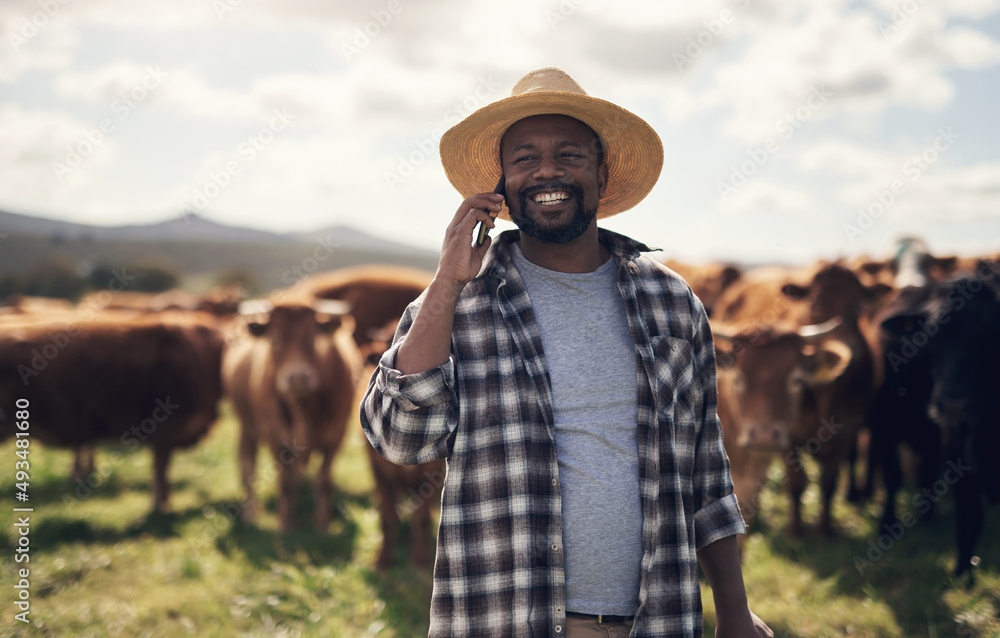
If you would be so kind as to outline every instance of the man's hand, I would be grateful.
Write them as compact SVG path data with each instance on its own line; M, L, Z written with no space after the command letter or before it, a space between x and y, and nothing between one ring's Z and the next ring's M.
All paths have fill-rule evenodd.
M472 196L463 201L447 229L435 278L452 285L457 293L479 273L486 252L491 243L490 237L480 246L475 246L472 240L473 232L477 223L484 222L491 230L495 224L489 212L500 212L504 196L491 193L481 193Z
M436 273L426 293L422 306L417 312L412 325L397 354L395 367L403 374L411 374L428 370L443 364L449 359L454 314L461 290L479 274L485 254L491 243L489 238L480 246L474 246L472 237L475 226L480 220L493 229L494 223L487 210L499 212L503 199L500 194L482 193L470 197L463 201L447 229Z
M774 634L772 630L751 611L747 608L746 612L750 619L742 618L738 625L731 627L723 624L723 621L717 617L716 638L774 638Z
M716 541L698 550L698 558L713 591L716 615L716 638L773 638L773 633L748 607L740 562L740 557L736 536L729 536Z

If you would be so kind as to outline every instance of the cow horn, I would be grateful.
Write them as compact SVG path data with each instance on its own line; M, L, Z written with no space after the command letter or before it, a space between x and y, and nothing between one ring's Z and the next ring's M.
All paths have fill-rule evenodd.
M732 340L736 338L739 333L733 325L729 325L719 323L715 324L711 324L711 330L713 337L725 340Z
M313 303L313 308L316 312L331 315L344 315L349 314L352 308L351 304L342 300L338 300L316 299Z
M810 340L821 338L829 334L843 322L839 315L825 322L820 324L814 324L802 326L797 330L798 334L805 339Z
M238 309L240 315L268 314L273 308L273 304L269 300L263 299L258 299L256 300L249 300L240 302Z
M838 339L833 339L824 342L820 347L820 351L832 354L836 357L836 361L831 365L826 367L820 366L809 374L811 381L816 384L827 384L837 380L845 371L852 361L853 357L853 353L849 345Z

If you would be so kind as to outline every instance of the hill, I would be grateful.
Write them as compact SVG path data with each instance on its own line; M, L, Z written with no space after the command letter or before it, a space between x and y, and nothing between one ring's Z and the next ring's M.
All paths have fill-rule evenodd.
M53 264L61 264L82 275L87 275L98 263L120 268L131 265L157 266L178 273L184 288L199 289L209 287L221 276L238 274L252 281L259 292L289 285L303 276L315 272L368 263L396 264L434 270L438 253L372 237L353 228L337 226L306 233L281 234L220 224L199 216L191 215L152 224L108 227L66 222L0 211L0 276L12 276Z

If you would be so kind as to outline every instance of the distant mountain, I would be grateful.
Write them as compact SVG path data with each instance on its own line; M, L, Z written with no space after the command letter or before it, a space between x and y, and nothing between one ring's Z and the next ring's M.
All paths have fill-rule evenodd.
M102 226L76 223L4 212L0 211L0 231L11 234L39 236L62 240L147 241L237 242L296 242L293 237L270 232L223 225L193 214L157 223L144 225Z
M196 243L229 243L248 244L271 243L289 244L323 242L335 247L368 252L384 252L432 258L436 252L374 237L347 226L335 226L310 232L284 234L221 224L194 214L146 225L101 226L69 222L0 211L0 233L43 237L55 241L191 242Z
M389 252L401 254L426 256L437 255L436 251L415 247L376 237L347 226L338 225L315 231L295 234L294 236L301 241L329 243L333 247L347 247L352 249L376 252Z
M151 224L108 227L59 221L0 211L0 284L9 279L43 277L54 266L84 275L92 271L96 264L109 264L119 268L156 266L178 274L183 288L204 290L221 278L239 275L260 293L288 285L310 273L365 264L401 265L433 271L437 264L438 252L381 239L348 227L336 226L305 233L282 234L225 225L194 215ZM328 247L327 251L318 251L317 246Z

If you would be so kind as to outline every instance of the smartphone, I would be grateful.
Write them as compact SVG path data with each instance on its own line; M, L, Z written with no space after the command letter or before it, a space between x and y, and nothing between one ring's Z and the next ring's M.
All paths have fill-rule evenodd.
M488 233L487 225L483 222L480 222L477 235L476 246L482 246ZM495 194L499 194L505 197L505 177L502 173L493 193ZM495 219L497 214L497 213L490 212L491 218Z

